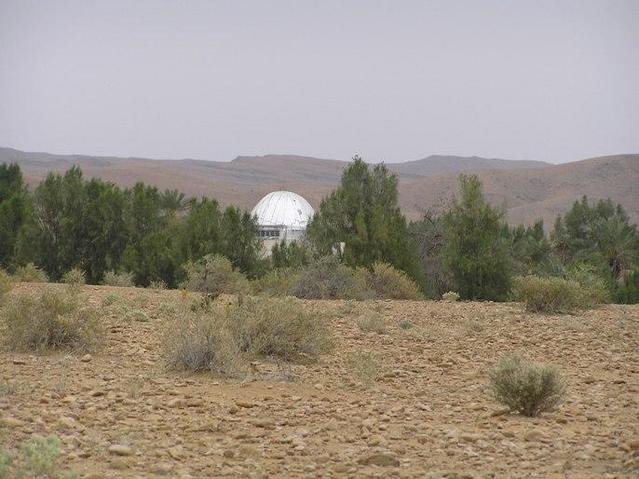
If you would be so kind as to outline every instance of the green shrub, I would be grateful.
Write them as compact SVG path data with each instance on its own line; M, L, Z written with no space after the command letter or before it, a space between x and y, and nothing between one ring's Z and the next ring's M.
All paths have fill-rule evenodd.
M589 265L579 264L571 268L565 275L565 279L576 281L582 288L584 308L591 308L601 304L605 304L610 302L610 284L603 275L606 274Z
M23 282L27 282L44 283L48 282L48 278L45 272L32 263L29 263L24 266L17 268L14 276L16 281Z
M291 289L292 296L306 299L364 299L371 296L371 292L367 291L360 278L356 275L354 270L343 264L335 256L326 256L310 264L300 271Z
M306 311L301 303L293 299L245 298L241 303L227 305L216 302L204 307L190 307L183 305L173 322L169 324L164 341L164 353L169 366L176 369L207 370L232 376L242 369L248 360L255 357L273 357L285 360L315 359L319 355L329 351L333 344L332 336L318 313Z
M102 284L107 286L124 287L134 287L133 274L129 272L119 272L109 271L104 274Z
M8 454L1 450L0 451L0 479L4 479L8 477L8 473L9 467L11 464L11 458Z
M398 325L401 329L406 330L410 329L414 326L413 325L410 321L404 319L399 321Z
M62 282L71 285L80 286L86 283L85 273L81 269L75 268L68 271L64 274L62 278Z
M630 272L621 282L617 287L615 294L615 302L622 304L635 304L639 303L639 270ZM1 278L0 283L1 285Z
M148 316L144 311L140 310L130 310L132 311L127 311L126 315L126 319L131 321L142 322L146 322L150 321Z
M97 310L87 306L80 296L69 290L58 290L50 288L46 288L38 294L32 293L24 293L12 296L1 311L1 315L7 326L6 341L10 349L19 351L68 348L89 351L97 349L101 344L103 331L99 322Z
M252 282L253 292L272 296L286 296L290 295L294 285L298 278L299 272L297 269L289 268L278 268L270 271L260 278L257 279Z
M513 295L516 301L523 302L527 310L533 312L560 313L570 313L576 310L587 309L596 306L606 294L594 287L581 286L577 281L553 277L545 278L533 276L515 277Z
M60 441L56 436L51 436L46 438L36 436L22 443L21 447L23 454L25 465L25 469L31 473L35 477L58 477L55 473L58 464L56 464L60 454Z
M250 288L247 278L241 273L234 269L229 259L219 255L207 255L198 261L189 263L184 266L187 274L187 279L180 287L193 291L207 293L214 295L225 294L240 294L247 293Z
M396 269L392 266L388 264L378 262L373 265L371 269L359 268L358 272L361 276L365 288L374 292L376 298L381 299L394 299L417 300L423 299L423 296L418 287L408 276L405 272Z
M357 324L360 329L365 332L375 332L379 334L384 333L386 329L386 326L384 318L382 314L376 311L369 311L364 312L357 320Z
M460 297L458 293L451 291L450 291L443 294L442 295L442 300L448 302L456 302L458 301Z
M552 410L561 402L565 394L565 384L558 370L553 366L530 362L518 356L509 356L501 359L494 369L490 370L490 376L492 391L496 400L505 405L512 411L527 416L535 417L543 412Z

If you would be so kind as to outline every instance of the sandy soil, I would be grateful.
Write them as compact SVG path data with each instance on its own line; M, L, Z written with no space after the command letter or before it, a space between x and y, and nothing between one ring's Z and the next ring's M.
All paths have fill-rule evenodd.
M127 288L85 287L92 303L101 307L107 327L106 347L90 357L68 353L40 355L0 352L0 448L14 454L20 442L34 435L57 435L63 442L62 466L88 478L147 477L460 477L580 477L639 477L639 306L611 306L574 316L528 315L517 304L418 302L308 302L308 307L327 311L339 345L334 352L311 365L254 364L252 374L242 382L207 375L166 371L159 347L167 306L178 300L178 292ZM487 371L505 352L520 351L531 359L559 364L569 383L567 400L555 411L533 419L508 414L491 398L487 385ZM381 379L368 387L355 375L349 361L359 351L373 351L380 363ZM112 293L127 298L150 316L147 322L132 321L101 306L104 297ZM361 332L355 321L366 308L382 311L388 325L384 334ZM19 285L18 291L43 286ZM400 327L401 321L410 321L410 329Z

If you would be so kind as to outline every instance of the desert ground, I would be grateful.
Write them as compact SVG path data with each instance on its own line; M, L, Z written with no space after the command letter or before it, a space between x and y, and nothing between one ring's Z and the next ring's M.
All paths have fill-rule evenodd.
M487 477L590 478L639 478L639 306L611 305L576 315L532 315L513 303L449 303L433 301L307 301L307 307L324 311L337 340L335 351L310 364L280 364L264 360L253 364L249 376L230 380L207 373L170 372L164 365L160 347L165 319L181 292L88 286L83 291L101 311L106 328L105 348L89 356L71 352L35 354L0 351L0 448L13 455L21 443L34 435L59 437L62 443L61 467L86 478L155 477L197 478L216 477L381 477L482 478ZM487 372L503 354L518 351L533 360L558 364L568 383L567 400L554 411L533 419L507 413L490 395ZM382 312L387 326L383 333L361 331L356 320L367 308ZM109 295L145 311L149 321L136 321L102 302ZM45 285L19 284L15 291L25 291Z

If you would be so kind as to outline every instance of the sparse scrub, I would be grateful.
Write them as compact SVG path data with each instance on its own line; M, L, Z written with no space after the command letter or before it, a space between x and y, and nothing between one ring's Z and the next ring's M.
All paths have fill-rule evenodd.
M105 306L111 306L117 303L122 301L123 299L121 296L114 293L110 293L104 297L102 301L102 305Z
M0 269L0 305L2 304L4 296L12 289L13 285L13 281L10 275L7 274L4 270Z
M544 278L533 276L515 277L513 295L515 300L524 303L526 310L533 312L556 313L569 313L579 310L593 308L606 294L593 286L582 286L576 281L554 277Z
M109 271L104 274L102 283L107 286L126 287L130 287L134 286L133 274L129 272L121 272Z
M386 330L386 326L384 318L382 314L376 311L365 311L357 320L357 324L360 330L367 332L374 332L380 334L384 333Z
M409 278L405 272L396 269L392 266L388 264L378 262L373 265L371 269L359 268L358 272L361 276L365 288L374 292L375 297L379 299L392 299L415 300L423 299L423 296L415 282Z
M79 295L67 290L62 291L46 288L38 294L24 293L12 296L0 313L7 326L6 341L10 349L19 351L68 348L88 351L97 349L101 345L102 329L99 323L97 311L85 304Z
M413 325L410 321L406 320L400 320L398 324L398 327L399 325L400 329L405 330L411 329L413 326Z
M153 280L155 281L151 281L149 285L149 289L160 290L164 290L168 289L167 283L162 280Z
M81 269L75 268L68 271L64 274L62 278L62 282L71 285L80 286L86 283L85 273Z
M343 264L335 256L326 256L310 264L302 270L294 283L291 292L295 297L307 299L364 299L371 296L371 292L367 291L359 278L355 275L355 271Z
M48 282L48 278L45 272L32 263L29 263L24 266L17 268L14 276L16 281L23 282L27 282L44 283Z
M490 370L490 376L492 391L496 400L505 405L512 411L531 417L537 416L541 413L554 409L562 400L565 394L565 385L560 373L554 366L530 362L518 356L508 356L501 359L494 369Z
M460 297L458 293L451 291L450 291L443 294L442 295L442 300L448 302L456 302L458 301Z
M11 458L8 454L1 450L0 451L0 479L4 479L8 477L9 467L11 464Z
M357 380L366 386L370 386L374 383L381 377L383 370L383 362L377 354L369 351L356 351L348 355L346 359L346 367Z
M233 268L232 263L225 257L218 255L208 255L196 262L192 263L188 263L185 267L187 274L187 280L181 285L184 289L192 291L207 293L215 295L224 294L243 294L248 292L250 288L247 278L241 273Z
M271 296L284 296L291 295L292 289L298 278L299 274L299 270L292 268L278 268L270 271L260 278L253 281L252 285L254 293L259 293Z
M21 444L21 449L23 454L24 464L24 468L35 477L45 477L49 478L58 477L56 473L57 463L60 453L60 441L56 436L44 437L36 436Z
M183 307L165 336L164 347L168 365L174 369L207 370L229 375L237 374L251 357L274 357L285 360L315 359L318 355L330 350L333 344L332 337L319 314L305 311L302 304L292 298L283 299L247 298L240 304L224 305L220 303L212 303L206 308L195 308Z
M333 345L332 336L325 324L324 318L317 313L305 310L302 304L293 298L277 299L255 299L247 298L242 305L229 310L229 324L242 351L254 356L272 356L286 360L306 358L314 359L321 354L330 351Z
M130 321L142 322L146 322L150 321L148 316L144 311L140 310L131 310L133 311L128 311L126 314L126 319Z

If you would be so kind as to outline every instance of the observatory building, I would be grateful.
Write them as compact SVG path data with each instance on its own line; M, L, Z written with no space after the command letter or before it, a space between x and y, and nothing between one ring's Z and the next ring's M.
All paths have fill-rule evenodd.
M298 239L302 236L314 214L313 208L301 195L288 191L276 191L268 194L260 200L251 212L252 216L256 216L259 229L259 236L263 241L266 252L270 250L275 243L283 240L287 242Z

